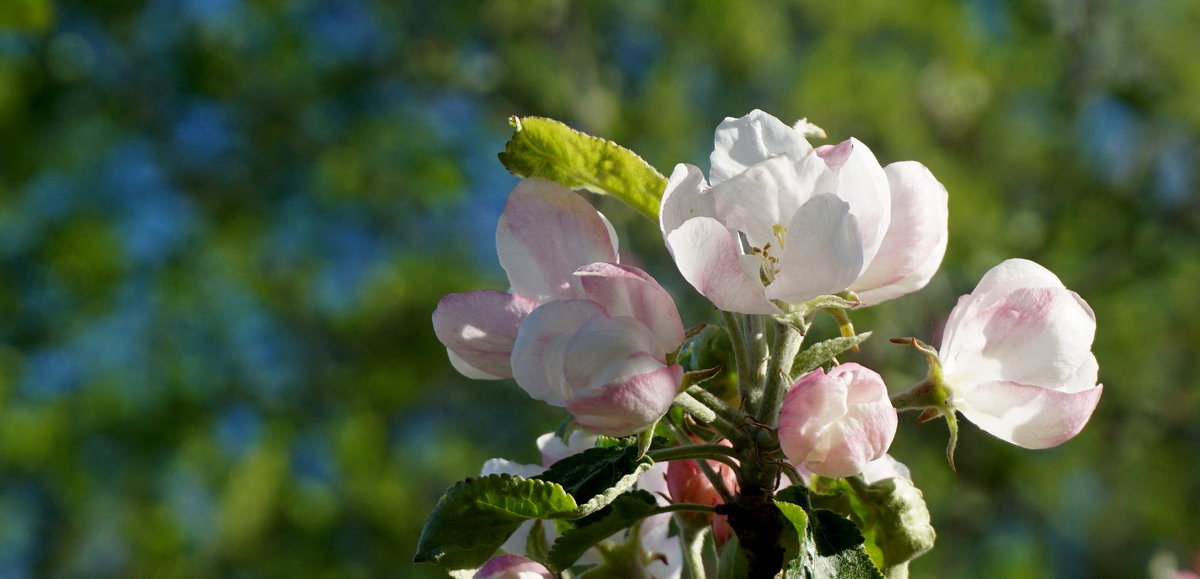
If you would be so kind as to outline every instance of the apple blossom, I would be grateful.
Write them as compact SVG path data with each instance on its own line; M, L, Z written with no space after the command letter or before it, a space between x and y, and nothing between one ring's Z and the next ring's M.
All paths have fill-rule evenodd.
M1066 289L1055 275L1035 262L1011 258L988 271L971 294L962 296L948 318L938 355L948 408L956 410L984 430L1004 440L1026 448L1044 448L1056 446L1075 436L1085 425L1097 405L1103 387L1097 383L1098 364L1091 350L1096 324L1093 311L1077 293Z
M829 477L848 477L862 472L868 463L884 456L894 437L897 427L897 414L889 401L886 387L881 377L874 371L854 363L845 363L835 367L827 373L819 368L800 378L786 395L780 413L778 434L782 449L789 461L816 474Z
M596 299L551 301L536 308L519 327L512 354L512 369L518 384L533 397L567 409L578 424L603 435L620 436L636 433L650 426L669 409L679 388L683 373L682 365L666 363L666 356L683 344L684 331L670 296L647 274L633 267L610 264L593 264L578 271L585 294Z
M567 188L546 179L532 178L520 181L510 194L497 228L496 241L499 260L508 277L512 294L488 289L448 295L440 301L432 317L435 333L446 348L453 366L467 377L478 379L512 378L510 358L518 326L537 306L546 301L584 297L582 279L573 273L581 267L596 262L618 262L617 238L608 222L583 199Z
M722 310L754 314L781 314L774 301L800 303L821 295L850 290L861 293L863 303L874 304L922 288L940 263L946 244L946 191L923 166L915 162L895 163L884 169L865 145L853 138L836 145L813 148L804 137L812 132L811 126L790 127L758 109L739 119L727 118L716 130L710 186L697 166L679 163L668 181L660 209L660 228L680 271L693 286Z

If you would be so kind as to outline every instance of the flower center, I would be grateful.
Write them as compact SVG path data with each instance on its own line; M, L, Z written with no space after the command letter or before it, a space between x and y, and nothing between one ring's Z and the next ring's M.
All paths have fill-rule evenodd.
M769 284L779 272L778 265L779 258L775 255L772 255L772 249L776 255L783 250L784 244L784 240L786 236L787 228L780 224L773 224L772 230L774 241L768 242L762 247L750 246L750 252L760 257L761 261L761 273L765 284Z

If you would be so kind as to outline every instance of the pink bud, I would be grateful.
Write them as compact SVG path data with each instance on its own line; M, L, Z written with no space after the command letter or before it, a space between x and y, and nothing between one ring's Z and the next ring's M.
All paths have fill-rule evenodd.
M552 579L553 575L545 566L529 558L518 555L499 555L488 560L474 575L474 579Z
M860 473L868 463L884 455L892 442L897 428L897 415L889 400L886 387L881 377L874 371L853 362L836 366L828 373L818 369L800 378L784 398L779 420L779 438L784 454L794 464L826 477L848 477Z
M722 498L694 460L679 460L669 462L666 477L667 488L672 500L678 503L694 503L712 506L722 504ZM726 489L733 493L737 491L736 473L729 466L717 461L707 461L712 470L720 477ZM715 515L712 522L714 538L718 545L724 544L732 531L725 515ZM725 439L721 444L731 446Z

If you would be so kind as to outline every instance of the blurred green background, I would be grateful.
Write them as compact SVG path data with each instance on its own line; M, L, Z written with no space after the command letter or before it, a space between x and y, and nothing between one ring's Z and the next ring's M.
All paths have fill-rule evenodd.
M927 290L855 315L858 327L877 331L857 359L881 370L895 392L924 375L921 357L884 339L914 334L934 342L954 300L1004 257L1029 257L1049 267L1090 302L1100 322L1095 346L1106 391L1088 429L1060 448L1036 452L1017 449L964 425L955 474L944 464L945 427L904 416L893 454L911 466L940 534L938 548L912 564L913 577L1137 577L1160 551L1189 561L1200 548L1200 380L1194 372L1200 337L1200 58L1200 3L1187 0L1014 0L833 2L262 0L18 0L0 11L0 577L438 577L438 570L410 564L420 526L442 490L495 456L536 463L535 435L556 427L564 416L506 382L474 382L454 374L430 328L429 315L442 294L505 285L492 244L495 220L514 181L495 160L509 134L508 115L546 115L631 147L664 173L685 160L706 169L713 129L721 119L761 108L789 122L803 116L825 128L833 142L857 135L886 163L913 158L929 166L951 192L951 244L942 270ZM597 200L621 230L625 261L643 264L679 295L687 326L717 318L679 282L654 226L609 200Z

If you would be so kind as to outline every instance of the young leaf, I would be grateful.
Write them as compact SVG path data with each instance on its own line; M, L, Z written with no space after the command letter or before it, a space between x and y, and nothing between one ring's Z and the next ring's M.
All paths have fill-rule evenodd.
M552 119L536 117L512 117L508 120L515 130L503 153L499 154L500 162L512 173L520 177L541 177L550 179L570 188L582 188L597 193L612 195L652 220L657 221L660 201L668 180L633 152L610 141L582 133Z
M888 478L868 486L853 478L847 479L854 491L854 495L867 515L863 523L864 534L882 556L881 567L888 569L902 565L933 548L936 536L923 495L909 480L902 478Z
M546 562L553 570L562 571L574 564L585 551L606 538L656 512L657 504L653 495L646 491L638 490L620 495L610 504L603 517L593 523L564 532L553 544Z
M538 518L572 518L578 507L576 501L559 484L504 474L499 474L459 481L446 492L438 502L426 523L419 540L414 562L432 562L451 572L477 568L489 558L524 520Z
M593 448L558 461L537 478L542 480L557 483L567 490L579 505L574 518L586 516L599 511L622 493L632 488L639 476L653 465L653 460L648 457L637 458L638 450L636 446L623 447Z
M871 332L865 332L849 337L840 337L827 340L814 344L799 354L794 362L792 372L793 376L799 377L823 365L842 353L862 343L871 336Z

